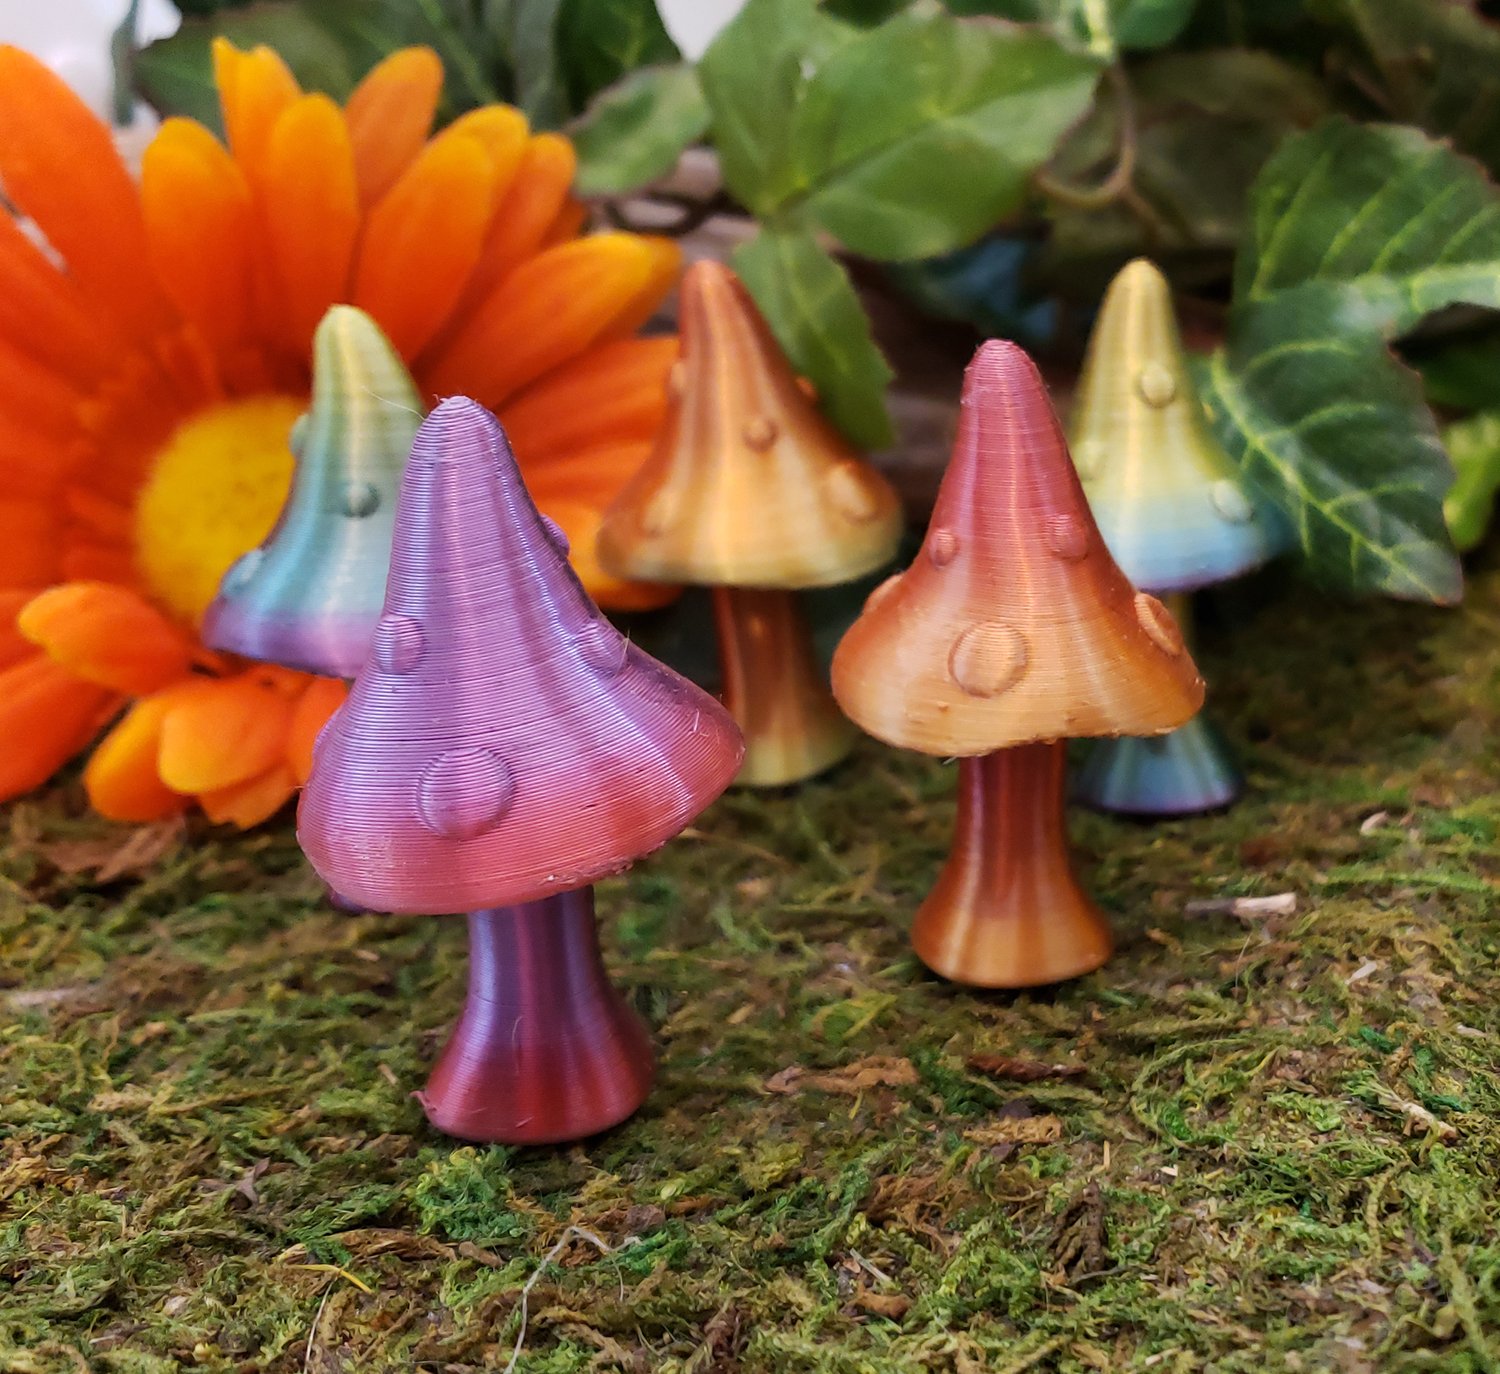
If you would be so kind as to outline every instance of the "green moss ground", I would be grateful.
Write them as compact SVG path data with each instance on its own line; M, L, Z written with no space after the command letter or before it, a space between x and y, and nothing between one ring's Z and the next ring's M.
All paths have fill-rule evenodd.
M903 927L944 851L954 770L868 745L840 772L786 796L726 798L684 839L601 891L614 970L658 1031L662 1078L645 1111L621 1130L571 1150L465 1149L432 1134L412 1100L462 992L461 921L338 916L323 907L286 821L259 834L117 830L83 817L73 785L11 809L1 870L0 1369L45 1374L90 1370L503 1370L520 1328L519 1290L534 1273L520 1371L1017 1372L1023 1370L1500 1370L1500 858L1500 576L1490 563L1461 613L1334 606L1290 587L1244 591L1204 631L1218 714L1245 749L1255 792L1229 815L1151 827L1076 817L1081 867L1118 919L1120 953L1103 972L1047 994L976 995L928 977L908 954ZM1294 915L1188 915L1189 901L1292 891ZM985 1054L1078 1070L1027 1083L972 1067Z

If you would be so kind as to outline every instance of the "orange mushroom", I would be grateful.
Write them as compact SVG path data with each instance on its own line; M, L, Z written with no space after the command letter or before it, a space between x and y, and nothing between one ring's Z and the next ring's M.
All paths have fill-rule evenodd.
M949 860L914 921L913 940L919 958L944 977L980 986L1019 987L1058 981L1099 967L1112 948L1107 922L1072 874L1063 822L1065 737L1160 734L1183 723L1202 705L1204 685L1169 612L1154 597L1135 591L1112 559L1094 523L1044 385L1028 355L1009 342L983 344L966 373L958 438L921 552L910 568L879 585L839 646L833 661L833 693L848 715L871 734L895 746L961 759L957 835Z
M901 513L896 493L818 414L742 283L726 265L702 260L686 272L681 289L681 356L669 379L669 411L650 458L605 515L597 551L607 571L636 580L689 583L711 586L726 703L746 737L747 753L738 782L772 787L810 777L845 757L856 734L831 697L795 592L853 580L890 560L900 537Z

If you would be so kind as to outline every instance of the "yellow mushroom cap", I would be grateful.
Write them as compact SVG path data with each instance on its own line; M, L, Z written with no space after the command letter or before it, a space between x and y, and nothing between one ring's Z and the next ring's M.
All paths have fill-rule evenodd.
M597 544L602 565L616 575L640 580L784 589L831 585L855 579L890 560L900 536L901 510L894 491L817 412L742 283L726 265L700 260L683 277L680 312L682 355L669 380L669 412L650 457L606 513Z

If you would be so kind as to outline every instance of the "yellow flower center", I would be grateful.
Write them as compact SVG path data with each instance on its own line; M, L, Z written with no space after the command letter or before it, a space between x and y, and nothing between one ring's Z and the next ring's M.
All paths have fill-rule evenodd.
M136 507L134 529L136 560L150 591L165 606L195 626L216 594L221 577L236 559L263 541L273 526L286 498L295 461L287 443L291 426L306 407L303 399L273 395L221 403L183 423L157 456Z

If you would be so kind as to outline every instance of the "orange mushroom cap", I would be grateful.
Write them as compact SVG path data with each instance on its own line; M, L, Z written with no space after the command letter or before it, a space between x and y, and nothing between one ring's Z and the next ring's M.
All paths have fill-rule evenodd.
M1115 564L1096 528L1043 382L1030 358L1014 344L994 340L983 344L966 372L959 431L922 550L910 569L879 586L839 646L832 664L833 692L846 713L871 734L891 744L939 756L973 756L1016 745L1067 737L1159 734L1188 720L1202 703L1205 688L1172 617L1159 601L1134 589Z
M640 580L783 589L830 585L852 580L890 560L900 537L902 515L896 493L817 412L742 283L727 265L705 259L687 269L680 293L681 357L670 376L668 413L650 457L607 512L599 536L598 554L606 570Z

